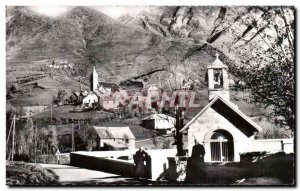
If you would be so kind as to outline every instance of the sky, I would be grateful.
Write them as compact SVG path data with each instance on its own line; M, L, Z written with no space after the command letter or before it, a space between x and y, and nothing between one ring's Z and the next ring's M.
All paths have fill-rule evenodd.
M130 14L132 15L137 14L142 11L148 9L148 7L144 7L140 6L141 7L135 6L130 6L132 7L124 6L101 6L97 7L89 7L95 9L102 12L107 15L113 18L117 18L125 14ZM74 7L60 6L31 6L30 9L39 13L42 14L53 17L56 17L64 13L73 8Z

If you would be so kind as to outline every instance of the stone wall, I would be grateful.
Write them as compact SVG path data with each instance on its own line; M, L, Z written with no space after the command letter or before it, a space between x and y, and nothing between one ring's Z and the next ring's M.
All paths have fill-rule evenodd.
M249 149L248 152L264 152L262 151L271 152L276 152L283 151L288 154L289 153L294 153L294 141L291 137L290 139L267 139L253 140Z
M119 174L126 177L132 177L134 176L135 168L134 164L131 162L124 160L117 159L113 158L104 158L92 156L85 155L80 153L70 153L70 165L85 168L111 173L115 174Z
M138 149L130 149L132 150L116 151L104 151L86 152L84 151L74 152L70 154L70 165L102 171L110 173L119 174L128 177L133 177L135 173L135 166L133 160L133 156ZM168 168L168 162L167 157L174 157L177 153L176 149L160 149L158 150L145 150L149 155L151 160L146 162L151 165L147 167L149 170L149 179L155 180L163 178ZM117 158L125 159L126 160L121 160Z

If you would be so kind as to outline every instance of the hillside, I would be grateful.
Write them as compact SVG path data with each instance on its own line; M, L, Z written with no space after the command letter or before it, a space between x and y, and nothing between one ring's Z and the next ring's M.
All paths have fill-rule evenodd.
M65 14L53 19L34 14L29 11L22 11L26 8L22 8L17 9L15 14L7 23L7 61L8 69L16 63L22 62L22 65L29 64L32 68L32 62L44 59L54 59L61 58L71 60L81 60L77 62L86 62L95 64L103 79L110 79L120 81L137 76L141 73L146 73L158 67L180 62L182 60L191 59L194 65L196 63L198 68L205 68L207 63L210 63L213 59L215 51L201 51L194 53L198 55L190 55L196 46L202 46L202 43L195 44L192 40L183 39L179 40L168 39L155 34L148 33L147 31L142 32L138 30L120 23L97 11L87 8L77 7ZM126 76L123 75L125 71L129 71ZM27 29L23 31L23 27Z

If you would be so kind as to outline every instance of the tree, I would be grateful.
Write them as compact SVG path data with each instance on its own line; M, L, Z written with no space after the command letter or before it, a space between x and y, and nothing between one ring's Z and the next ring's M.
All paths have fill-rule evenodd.
M250 88L253 101L265 107L269 107L273 109L272 115L270 117L274 122L282 127L288 127L293 131L295 127L295 100L294 96L295 84L294 67L295 63L294 32L295 26L294 15L295 11L293 7L234 7L228 8L222 7L220 10L221 13L215 23L215 27L212 33L207 40L208 43L215 43L220 36L229 34L232 36L227 38L217 45L222 51L234 56L237 62L229 66L230 71L237 77L246 83L246 87Z
M294 9L291 7L260 7L258 8L252 8L257 12L259 12L260 17L255 17L248 14L250 18L246 21L242 20L240 21L254 32L251 32L246 29L243 33L243 36L238 36L237 41L243 38L244 43L241 44L241 49L235 53L241 58L242 65L237 70L239 76L247 76L243 79L251 90L253 100L257 103L261 104L266 107L273 107L273 112L271 115L275 123L285 127L287 126L293 131L295 127L295 84L294 67L295 63L294 40Z
M54 125L51 129L49 137L49 142L51 147L54 153L55 151L56 153L56 149L58 149L58 144L59 146L57 131L55 126Z
M68 93L64 90L59 90L57 97L59 101L59 102L63 102L65 98L65 97L67 94Z
M93 127L92 125L88 124L84 125L86 126L81 126L77 132L77 135L80 140L79 142L81 142L83 147L87 150L90 151L96 146L96 142L97 136L98 136L96 131Z
M34 127L33 122L31 118L28 118L24 127L24 132L26 136L26 153L30 158L32 155L32 154L34 143Z

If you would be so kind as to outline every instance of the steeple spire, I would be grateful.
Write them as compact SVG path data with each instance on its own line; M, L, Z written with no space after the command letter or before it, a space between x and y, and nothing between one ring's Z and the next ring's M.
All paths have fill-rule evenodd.
M91 75L91 91L95 91L97 89L98 83L98 75L96 69L96 65L93 66L93 71Z

